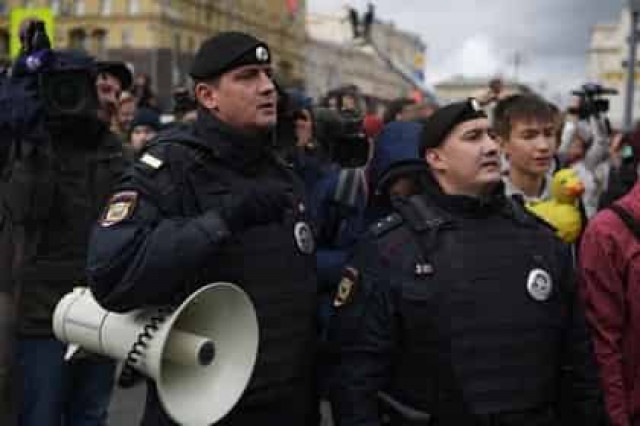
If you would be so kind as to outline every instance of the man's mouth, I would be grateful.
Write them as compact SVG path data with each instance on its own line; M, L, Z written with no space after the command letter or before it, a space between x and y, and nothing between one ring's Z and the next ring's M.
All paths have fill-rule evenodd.
M276 106L275 102L265 102L258 105L258 109L262 111L266 111L271 112L275 111Z
M500 160L498 159L488 159L483 161L482 161L480 165L484 168L500 168Z

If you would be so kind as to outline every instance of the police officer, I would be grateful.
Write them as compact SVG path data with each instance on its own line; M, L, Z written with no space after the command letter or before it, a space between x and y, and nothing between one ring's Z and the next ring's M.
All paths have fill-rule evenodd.
M331 340L339 349L341 358L332 400L338 426L394 424L399 425L533 425L598 424L602 410L589 340L573 286L573 269L568 251L546 227L505 197L501 184L499 154L485 115L472 100L445 106L428 119L421 137L421 156L428 164L431 184L423 192L397 203L398 212L376 223L345 270L333 303L338 312L331 329Z
M197 121L191 127L179 126L160 136L142 152L130 174L113 196L95 228L90 247L88 270L96 299L107 309L121 312L147 305L174 303L204 284L220 281L237 283L249 294L256 308L260 330L259 354L252 379L240 402L220 424L231 425L279 424L294 425L311 424L318 410L314 407L313 366L316 284L313 234L306 220L307 209L303 197L302 185L291 170L273 154L270 132L276 121L276 91L272 80L271 53L265 43L245 33L225 32L206 40L197 53L190 72L195 84L195 93L199 106ZM173 425L160 405L152 382L143 421L144 425Z

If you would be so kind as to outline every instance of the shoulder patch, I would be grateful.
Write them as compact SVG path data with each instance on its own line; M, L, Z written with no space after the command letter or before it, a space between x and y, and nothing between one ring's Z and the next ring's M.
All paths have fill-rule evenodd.
M358 269L348 266L343 269L342 279L339 284L333 300L333 305L335 308L339 308L347 304L352 300L353 296L357 290L359 278L359 274Z
M122 221L128 218L132 215L137 203L138 195L137 191L122 191L113 195L109 201L100 220L100 226L105 227L109 227Z
M403 220L402 216L396 213L393 213L373 224L370 229L372 233L376 238L396 228L402 224Z
M139 161L152 169L157 170L161 168L164 163L161 159L147 152L146 152L140 157Z

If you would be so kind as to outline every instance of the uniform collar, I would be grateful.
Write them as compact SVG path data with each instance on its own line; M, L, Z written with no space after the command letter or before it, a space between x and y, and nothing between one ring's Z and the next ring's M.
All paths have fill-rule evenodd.
M197 119L195 123L195 133L201 139L215 152L216 156L238 169L245 171L249 171L265 161L270 155L272 144L268 133L257 135L252 135L243 133L223 122L206 111L199 110Z
M480 217L503 210L507 204L505 195L504 184L498 183L491 193L483 197L475 197L463 195L455 195L445 194L432 176L429 174L430 179L432 184L426 186L425 191L426 197L438 207L448 213L454 216L471 217Z

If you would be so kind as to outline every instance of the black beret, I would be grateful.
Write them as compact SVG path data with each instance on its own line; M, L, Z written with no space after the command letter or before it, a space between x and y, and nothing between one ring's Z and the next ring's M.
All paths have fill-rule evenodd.
M486 114L481 108L476 99L470 98L469 100L453 103L436 110L425 122L421 137L419 151L420 157L424 156L426 149L440 146L454 127L463 122L480 118L487 118Z
M214 78L219 76L226 72L238 67L245 65L256 64L269 64L271 60L271 56L267 44L248 34L240 32L223 32L204 41L197 52L191 67L190 74L192 78L198 80Z

